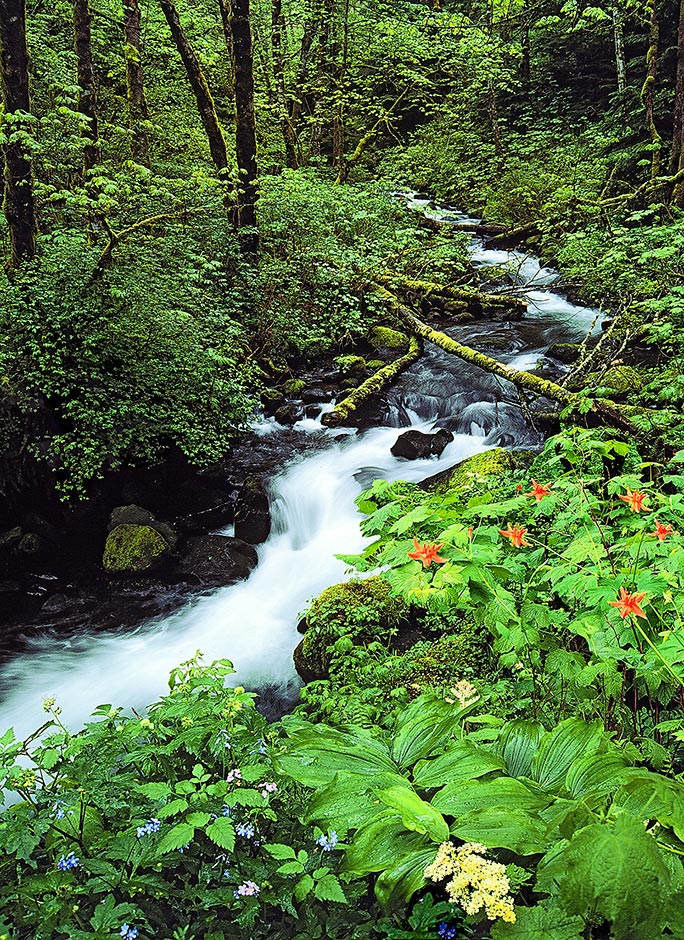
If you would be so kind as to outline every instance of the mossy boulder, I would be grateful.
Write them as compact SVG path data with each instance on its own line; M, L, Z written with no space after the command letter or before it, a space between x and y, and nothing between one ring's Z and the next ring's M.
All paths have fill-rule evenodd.
M372 329L369 339L371 346L376 350L387 349L401 351L406 351L409 347L409 337L404 333L387 327L377 326Z
M283 385L283 390L288 397L293 397L298 395L306 388L306 382L300 379L290 378Z
M391 596L389 585L378 576L362 580L355 580L329 587L314 601L306 616L306 633L294 652L294 663L299 674L306 682L327 677L331 660L331 653L329 649L336 640L344 636L348 637L355 643L364 643L374 639L387 640L398 632L401 624L408 619L409 607L403 598Z
M171 547L164 537L149 525L136 525L127 523L118 525L109 533L105 545L102 562L104 569L112 573L123 573L138 574L158 567L170 553Z
M474 455L460 462L453 467L434 475L423 481L421 487L435 493L442 494L457 492L464 492L483 479L500 476L515 469L517 465L516 459L512 452L502 448L495 448Z
M367 367L366 361L363 357L356 355L344 355L336 358L335 363L340 373L344 375L363 373Z
M601 388L609 390L613 399L625 399L640 392L644 385L644 380L637 370L629 366L620 365L610 367L603 373L598 372L589 374L586 378L584 385L588 388Z
M577 361L580 355L581 347L579 344L569 343L557 343L548 348L548 356L568 365Z
M377 359L368 360L366 364L368 369L374 371L374 372L381 368L386 364L383 360Z

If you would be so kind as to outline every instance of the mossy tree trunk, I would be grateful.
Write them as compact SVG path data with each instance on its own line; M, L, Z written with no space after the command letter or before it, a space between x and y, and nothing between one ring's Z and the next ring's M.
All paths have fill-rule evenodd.
M624 12L617 3L614 3L611 10L613 29L617 84L617 90L621 95L625 92L627 83L625 51L624 42Z
M659 23L656 0L646 0L646 6L649 16L649 43L646 60L647 68L647 74L641 92L641 98L645 111L645 122L652 148L651 167L651 177L654 181L659 174L662 140L655 123L655 91L659 50Z
M160 4L170 29L172 37L182 60L197 103L200 118L208 139L211 155L220 177L226 177L228 168L228 160L226 142L220 125L212 95L198 59L182 27L177 9L171 0L160 0Z
M86 119L82 129L85 142L83 153L84 172L87 173L96 166L100 159L100 153L98 145L98 124L95 80L92 54L91 31L92 16L89 5L89 0L74 0L73 7L74 43L77 61L77 78L80 89L78 110Z
M30 153L17 131L30 129L27 125L24 116L30 114L29 80L28 73L29 62L26 38L25 0L0 0L0 63L5 129L15 138L3 145L5 189L3 206L9 229L11 254L9 264L11 268L33 257L35 253L36 229L36 219L32 180L32 169Z
M673 177L680 171L684 169L684 0L680 0L678 30L677 53L672 150L670 164L670 173ZM673 187L672 200L678 206L684 208L684 181L681 181Z
M148 136L144 128L144 122L148 122L149 114L145 93L141 43L141 15L138 0L124 0L124 47L126 64L127 94L132 140L131 149L134 162L150 166Z
M256 208L257 198L257 157L252 40L251 33L249 0L231 0L231 30L235 80L236 144L236 153L239 178L236 212L234 216L234 224L240 236L242 246L246 252L255 254L258 250L259 238L257 228Z
M295 170L298 166L296 133L288 110L285 77L285 67L282 43L284 23L281 0L272 0L271 17L271 39L272 65L276 88L277 102L279 113L279 120L283 136L287 166Z

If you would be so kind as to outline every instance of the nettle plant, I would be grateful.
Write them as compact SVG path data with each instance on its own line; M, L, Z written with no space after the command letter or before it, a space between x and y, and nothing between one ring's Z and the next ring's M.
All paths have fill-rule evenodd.
M67 937L71 940L149 940L159 938L218 940L225 938L319 936L322 922L335 923L335 908L345 909L344 921L355 920L346 907L347 898L336 875L336 834L305 827L298 821L299 789L273 769L274 731L254 707L254 694L224 685L233 668L226 660L205 667L198 656L172 672L169 694L149 708L148 717L130 716L104 704L81 732L73 735L61 722L59 705L46 700L47 722L24 742L15 741L11 729L0 738L0 784L9 803L0 816L0 932L13 940Z
M631 445L596 432L577 429L549 440L531 470L544 481L526 479L524 485L509 474L492 493L492 480L473 480L468 492L430 493L411 485L378 481L358 499L364 534L375 538L361 555L341 557L360 571L381 570L395 593L428 610L461 612L464 619L491 631L500 660L528 690L531 714L552 721L570 714L601 718L607 726L642 742L652 760L668 761L669 755L652 736L654 732L675 746L681 738L684 676L684 534L680 531L684 510L684 476L678 471L684 452L678 452L657 485L641 479L644 472L663 469L641 464ZM630 470L611 477L606 472L621 460Z

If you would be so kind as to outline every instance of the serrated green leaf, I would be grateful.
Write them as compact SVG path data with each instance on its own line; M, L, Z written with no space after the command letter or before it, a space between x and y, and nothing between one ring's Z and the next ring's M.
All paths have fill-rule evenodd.
M157 846L156 855L161 856L185 846L194 839L194 827L184 822L175 826L168 832L164 835Z
M205 832L208 838L216 844L228 851L233 851L235 844L235 830L231 821L225 817L220 817L206 827Z
M277 860L295 859L295 851L291 846L278 843L268 843L264 845L264 849L274 858Z
M347 899L341 886L337 878L332 874L328 874L316 882L314 889L314 895L318 900L342 903L346 903Z

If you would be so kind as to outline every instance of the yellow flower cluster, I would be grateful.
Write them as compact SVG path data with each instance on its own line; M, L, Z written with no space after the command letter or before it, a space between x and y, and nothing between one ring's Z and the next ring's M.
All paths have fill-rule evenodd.
M476 688L467 680L463 679L456 683L456 685L449 690L458 702L463 709L471 704L479 698L479 694ZM450 702L454 700L450 699L446 700Z
M490 920L499 918L512 924L516 919L513 900L508 894L510 886L504 865L485 858L487 847L478 843L466 843L458 848L448 841L440 845L434 862L425 869L424 876L436 882L450 877L446 890L450 901L459 905L468 915L476 914L483 909Z

